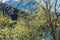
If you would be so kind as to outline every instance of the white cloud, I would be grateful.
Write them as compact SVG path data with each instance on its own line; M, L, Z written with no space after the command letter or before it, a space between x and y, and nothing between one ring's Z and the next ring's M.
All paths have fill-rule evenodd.
M3 1L1 0L0 0L1 3Z
M34 0L37 1L39 4L40 2L40 0Z
M4 2L3 3L7 1L10 1L8 0L0 0L0 2Z

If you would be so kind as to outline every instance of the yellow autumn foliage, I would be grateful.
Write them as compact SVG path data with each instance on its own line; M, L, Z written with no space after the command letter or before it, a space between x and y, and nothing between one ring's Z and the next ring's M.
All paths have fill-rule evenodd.
M58 23L57 26L60 27L60 23Z

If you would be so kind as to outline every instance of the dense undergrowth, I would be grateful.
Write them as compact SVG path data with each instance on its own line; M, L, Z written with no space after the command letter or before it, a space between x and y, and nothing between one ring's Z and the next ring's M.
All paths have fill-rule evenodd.
M43 13L40 15L39 13L35 14L29 14L28 12L28 14L24 16L24 14L18 14L18 19L16 20L12 20L10 16L7 15L5 16L4 17L2 12L0 12L0 40L42 40L42 39L43 38L46 34L47 33L51 35L49 32L51 31L45 32L46 31L49 29L46 29L46 27L50 26L46 24L46 19L44 17L43 15L42 17ZM42 28L43 29L40 28L41 26ZM47 38L49 36L48 34ZM45 26L45 27L44 28L44 26ZM51 37L50 36L50 38L51 38ZM44 30L45 30L45 31L44 31ZM40 39L41 36L42 38L41 37Z

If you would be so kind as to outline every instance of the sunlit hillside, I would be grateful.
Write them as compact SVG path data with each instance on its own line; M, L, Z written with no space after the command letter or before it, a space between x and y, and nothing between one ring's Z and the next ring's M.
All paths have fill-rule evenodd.
M54 2L55 4L55 7L54 5L53 6L50 5L52 5L52 4L51 0L46 1L48 0L44 1L45 0L42 1L42 0L38 2L38 0L18 0L20 1L16 0L18 1L14 0L7 0L9 1L2 0L5 1L4 3L0 2L0 40L60 40L60 15L59 11L57 11L56 7L57 5L54 0L53 4ZM51 8L52 7L53 7L54 6L54 10L53 12ZM57 1L56 1L57 3L59 2ZM42 3L44 2L45 4Z

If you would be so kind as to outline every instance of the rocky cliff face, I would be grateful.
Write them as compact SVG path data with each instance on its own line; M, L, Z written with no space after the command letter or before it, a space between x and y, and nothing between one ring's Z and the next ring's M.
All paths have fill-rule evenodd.
M3 3L0 2L0 11L2 11Z
M18 14L19 13L25 14L26 12L18 9L6 4L2 3L0 3L0 12L3 12L4 17L5 15L9 15L12 19L13 20L17 20Z
M22 12L26 13L24 12L27 11L31 13L36 12L34 11L38 10L38 8L35 1L33 0L34 1L30 0L31 1L27 0L27 1L22 0L22 2L16 1L11 0L11 1L6 2L4 3L0 3L0 10L3 11L4 16L6 14L7 14L12 17L12 19L16 18L17 20L17 13L20 12L20 13Z

